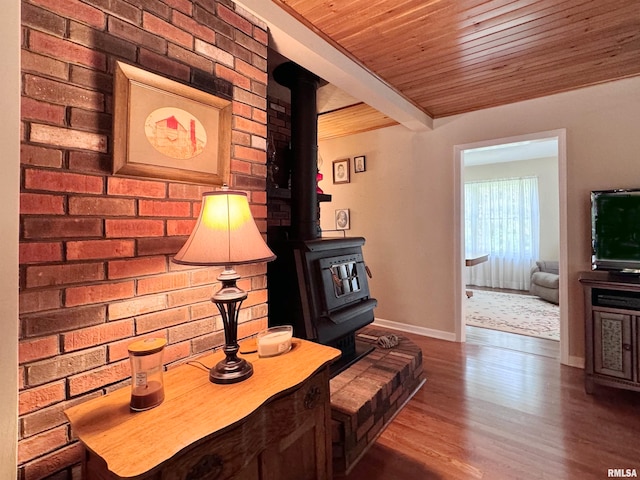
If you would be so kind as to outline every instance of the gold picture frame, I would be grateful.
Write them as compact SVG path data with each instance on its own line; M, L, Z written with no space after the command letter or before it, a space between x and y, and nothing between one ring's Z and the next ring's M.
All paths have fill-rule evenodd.
M230 101L124 63L117 61L114 84L113 174L146 177L173 181L217 185L229 184L230 162L232 105Z

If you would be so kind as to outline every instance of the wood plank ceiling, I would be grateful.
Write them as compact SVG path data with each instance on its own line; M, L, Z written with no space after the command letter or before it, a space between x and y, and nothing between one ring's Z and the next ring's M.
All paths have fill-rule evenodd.
M272 0L379 77L434 118L443 117L540 97L633 76L640 75L640 0L635 0ZM335 121L357 125L359 115L370 126L375 114L361 106ZM391 120L379 119L384 126Z

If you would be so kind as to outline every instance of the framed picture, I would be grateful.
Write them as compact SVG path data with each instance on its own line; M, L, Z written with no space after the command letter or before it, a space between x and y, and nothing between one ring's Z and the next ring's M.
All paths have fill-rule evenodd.
M116 62L114 94L113 174L148 177L176 181L217 185L228 183L230 167L231 127L232 105L230 101L124 63Z
M354 172L356 173L365 172L366 170L366 160L365 156L358 156L354 157Z
M350 159L346 159L338 160L333 161L333 184L350 183Z
M335 212L335 220L336 230L346 230L350 229L350 209L336 209Z

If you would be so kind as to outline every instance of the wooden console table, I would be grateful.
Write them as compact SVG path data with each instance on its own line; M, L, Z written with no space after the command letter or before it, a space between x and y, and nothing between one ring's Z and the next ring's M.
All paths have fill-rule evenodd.
M207 370L195 363L182 365L164 373L165 399L161 405L145 412L133 412L129 410L130 388L126 387L73 407L65 411L74 433L86 447L84 478L106 480L132 478L150 480L220 480L224 479L299 480L328 480L332 479L331 452L331 414L329 388L329 364L340 356L340 350L303 340L293 338L292 350L279 356L260 359L256 353L242 355L253 364L254 375L243 382L229 385L212 384L209 380ZM216 364L224 356L221 351L197 360L208 366ZM241 344L241 351L248 346Z
M465 266L470 267L486 262L489 258L489 254L480 254L476 255L472 255L465 258ZM473 295L473 290L466 290L466 294L467 298L471 298Z

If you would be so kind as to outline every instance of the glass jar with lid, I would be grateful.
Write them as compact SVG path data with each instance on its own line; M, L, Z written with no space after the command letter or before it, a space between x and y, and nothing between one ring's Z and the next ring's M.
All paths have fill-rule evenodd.
M129 356L131 365L131 374L132 378L131 387L131 394L130 409L136 411L142 411L147 410L161 404L164 399L163 370L163 363L162 358L166 339L162 338L148 338L131 343L128 347Z

